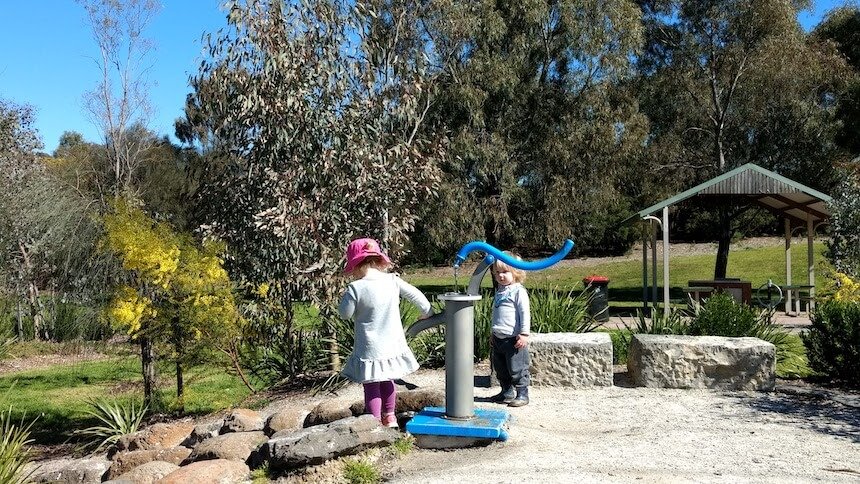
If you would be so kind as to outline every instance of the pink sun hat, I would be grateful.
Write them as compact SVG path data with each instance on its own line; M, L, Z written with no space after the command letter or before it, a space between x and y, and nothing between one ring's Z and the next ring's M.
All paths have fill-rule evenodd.
M388 264L392 264L387 255L383 253L379 245L376 240L369 238L363 238L351 241L347 247L346 256L347 261L344 270L345 273L350 273L366 258L370 256L377 256L382 258Z

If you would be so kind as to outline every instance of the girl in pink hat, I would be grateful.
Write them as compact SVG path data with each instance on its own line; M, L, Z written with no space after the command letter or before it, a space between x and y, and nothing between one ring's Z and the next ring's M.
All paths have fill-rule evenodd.
M384 254L375 240L365 238L351 241L347 248L345 272L354 279L345 290L339 305L340 316L345 319L354 319L354 348L342 371L343 375L353 381L363 383L366 410L380 420L383 425L394 428L398 427L395 415L396 389L393 381L417 370L418 364L406 341L400 314L399 301L403 296L420 310L422 320L433 314L430 302L418 289L394 275L386 272L391 265L390 259Z

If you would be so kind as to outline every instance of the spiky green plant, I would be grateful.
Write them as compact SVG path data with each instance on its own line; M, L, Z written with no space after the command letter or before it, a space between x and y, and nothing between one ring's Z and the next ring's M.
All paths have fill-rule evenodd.
M90 441L84 446L88 448L93 447L95 452L107 446L116 443L119 438L125 435L137 432L148 409L146 405L138 406L134 400L125 402L97 399L88 401L89 407L85 413L98 420L100 424L75 432Z
M12 417L12 406L10 405L7 411L0 412L0 483L21 484L27 481L31 472L25 472L24 468L29 461L29 452L26 446L33 441L29 437L33 421L25 425L22 417L21 422L16 424Z
M557 285L532 291L530 297L532 322L531 326L532 332L542 333L563 332L584 333L593 331L601 325L589 314L589 305L593 296L591 292L574 287L567 291L561 290Z
M412 451L415 447L415 438L410 435L406 435L406 436L399 438L392 443L390 447L392 453L397 456L402 456L407 454Z

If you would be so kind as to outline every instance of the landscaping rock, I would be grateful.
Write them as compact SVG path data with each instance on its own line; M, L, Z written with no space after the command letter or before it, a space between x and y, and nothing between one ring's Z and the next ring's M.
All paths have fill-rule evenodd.
M223 426L223 420L196 425L189 436L180 445L190 448L192 448L201 442L209 438L219 435L220 430Z
M326 400L316 405L310 412L306 418L304 423L304 427L326 424L349 417L354 415L349 404L339 400Z
M775 383L775 346L758 338L737 338L710 336L691 336L635 334L632 339L629 353L628 370L635 385L662 388L703 388L729 390L773 390Z
M191 420L182 422L166 423L158 423L138 432L126 435L120 438L115 445L114 452L141 450L156 448L172 448L181 445L194 429L194 424Z
M327 424L304 429L289 435L271 439L259 449L259 454L252 459L252 465L268 461L270 470L287 470L309 465L315 465L340 456L354 454L369 448L389 445L399 438L402 434L396 430L384 427L371 415L362 415L357 417L350 417Z
M306 419L310 412L306 409L302 408L287 408L271 415L267 420L263 431L270 436L283 431L287 431L291 432L301 429Z
M160 449L158 448L118 453L114 457L114 461L106 475L107 479L113 479L134 469L147 463L155 461L161 461L173 464L178 466L182 462L189 456L192 451L186 447L178 446L168 449Z
M445 406L445 396L444 392L438 390L422 389L417 389L397 393L396 408L397 412L418 412L429 406L437 407L438 406Z
M224 434L232 432L240 432L263 431L265 424L265 417L256 411L248 409L236 409L225 419L222 427L219 433Z
M253 451L269 439L262 431L255 431L253 432L234 432L214 437L206 440L195 447L185 462L187 463L205 460L224 459L233 460L246 461Z
M151 484L166 476L180 468L179 466L173 463L161 461L151 461L134 468L109 482L129 482L137 484Z
M545 386L557 386L579 388L597 386L613 386L613 354L611 338L608 333L534 333L529 337L530 373L532 385Z
M101 483L103 476L112 463L107 458L99 457L97 458L71 459L58 459L39 463L30 477L30 481L37 483L73 483L78 484Z
M249 480L250 470L243 461L218 459L195 462L174 471L157 481L156 484L198 484L202 483L213 484L232 484Z

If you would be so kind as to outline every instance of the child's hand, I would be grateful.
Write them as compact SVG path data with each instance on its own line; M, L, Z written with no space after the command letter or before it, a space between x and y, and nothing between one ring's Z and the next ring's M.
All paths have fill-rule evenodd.
M520 349L525 348L528 344L528 335L521 334L517 336L514 347L515 346L516 349Z

